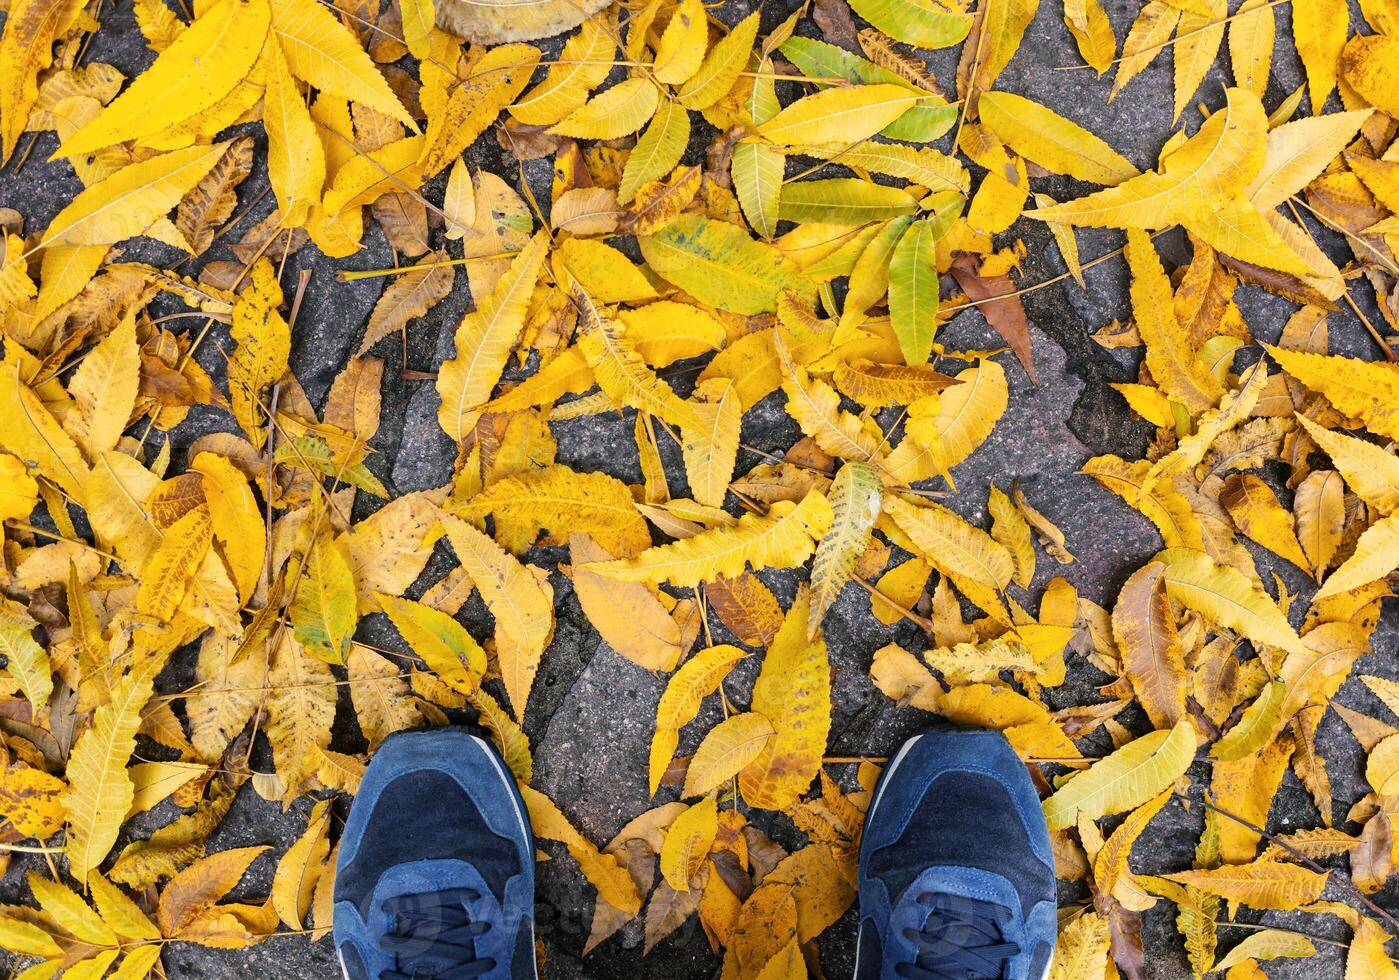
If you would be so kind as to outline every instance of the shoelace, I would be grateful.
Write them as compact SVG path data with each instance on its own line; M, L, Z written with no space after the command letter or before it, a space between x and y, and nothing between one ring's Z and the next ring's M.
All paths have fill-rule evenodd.
M389 917L389 932L380 939L380 947L395 956L395 969L380 972L380 980L463 980L481 976L496 968L496 960L477 956L475 940L491 928L490 922L472 922L467 903L480 899L480 894L472 889L461 888L437 892L396 896L385 901L382 907Z
M1004 939L1001 926L1010 916L1009 911L998 905L954 895L929 893L918 896L918 903L929 907L929 914L920 929L904 928L903 935L917 950L914 961L895 966L896 975L909 980L1004 980L1007 962L1019 953L1019 945Z

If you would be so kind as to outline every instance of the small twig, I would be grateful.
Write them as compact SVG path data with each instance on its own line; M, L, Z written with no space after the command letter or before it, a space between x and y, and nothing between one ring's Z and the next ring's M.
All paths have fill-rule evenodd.
M934 632L934 625L932 621L895 601L886 595L872 584L858 576L852 576L851 580L857 583L869 592L871 596L876 597L895 610L902 616L917 624L926 632L930 633Z

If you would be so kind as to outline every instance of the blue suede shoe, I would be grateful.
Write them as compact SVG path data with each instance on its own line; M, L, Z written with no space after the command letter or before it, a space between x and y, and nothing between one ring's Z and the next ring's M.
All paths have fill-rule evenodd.
M335 884L333 934L343 972L348 980L519 980L536 977L533 926L534 884L534 844L526 810L510 772L490 744L459 728L399 733L386 740L372 759L355 798L341 840Z
M994 731L933 731L908 740L886 767L876 788L866 820L859 862L860 919L856 977L870 980L1041 980L1049 970L1057 933L1056 890L1051 849L1042 807L1026 770L1002 734Z

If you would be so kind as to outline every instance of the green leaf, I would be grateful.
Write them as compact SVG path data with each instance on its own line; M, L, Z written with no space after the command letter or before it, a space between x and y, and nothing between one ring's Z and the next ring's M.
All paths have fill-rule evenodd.
M342 664L357 621L357 605L355 584L344 539L335 539L329 534L322 534L312 545L302 562L299 578L294 578L296 591L289 612L294 637L312 654L329 663Z
M652 234L637 239L643 256L654 272L704 303L745 316L775 311L777 294L789 288L809 302L814 298L814 287L791 261L775 248L754 240L740 227L699 214L687 214Z
M905 361L909 366L926 363L931 353L933 340L938 326L939 282L935 259L936 246L932 226L928 221L918 221L909 228L895 246L889 266L889 307L892 325Z

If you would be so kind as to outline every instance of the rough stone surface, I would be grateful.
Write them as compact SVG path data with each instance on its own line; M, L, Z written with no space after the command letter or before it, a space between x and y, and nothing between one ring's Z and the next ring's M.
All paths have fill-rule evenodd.
M1110 451L1134 459L1144 450L1147 430L1106 383L1135 379L1136 353L1105 351L1089 338L1093 330L1128 314L1125 268L1114 258L1088 269L1086 289L1062 279L1027 295L1039 384L1006 357L1011 405L986 445L956 470L957 490L946 502L972 520L984 521L988 482L1007 488L1017 476L1031 501L1064 530L1076 562L1063 567L1041 554L1032 596L1054 575L1065 575L1084 595L1103 603L1161 544L1146 521L1077 470L1088 457ZM566 579L554 574L560 619L524 721L536 752L536 781L594 842L604 842L647 805L644 764L661 680L630 664L601 642L580 611ZM996 87L1034 97L1104 137L1141 168L1150 168L1172 129L1172 57L1164 53L1110 105L1109 83L1081 65L1054 3L1043 3L1022 47ZM447 300L409 328L406 346L391 336L373 350L386 361L382 420L371 468L396 493L443 485L450 477L454 447L436 425L437 396L430 381L401 379L400 371L432 371L451 351L450 331L470 302L464 274ZM539 866L539 918L548 978L717 977L718 964L694 918L643 959L641 926L633 922L587 959L580 958L594 898L563 851L546 845L554 859ZM919 650L924 640L909 623L885 628L869 614L869 596L850 587L826 620L836 687L830 754L883 756L924 723L925 715L894 708L868 681L873 651L893 640ZM339 283L335 271L388 266L394 259L381 233L372 228L359 255L334 264L307 246L290 259L283 281L292 284L303 269L312 273L294 333L293 369L313 403L319 404L338 369L355 349L383 280ZM218 951L174 943L163 961L171 980L329 977L337 972L330 943L282 936L249 951ZM275 858L305 826L305 800L285 812L245 788L210 849L261 843L274 848L254 865L238 894L257 898L269 889ZM560 462L634 482L640 479L629 412L555 423ZM55 146L46 134L22 169L0 172L0 203L20 206L32 230L43 227L80 188L66 164L43 162ZM1172 802L1134 852L1133 867L1163 872L1187 868L1201 817ZM128 2L107 5L86 60L112 62L130 75L150 61ZM1323 722L1318 744L1330 764L1338 821L1364 792L1359 748L1334 713ZM1144 916L1148 975L1163 980L1189 974L1167 902ZM1024 220L1014 228L1029 250L1018 280L1023 285L1049 282L1065 272L1059 253L1042 225ZM782 450L798 437L776 394L745 416L744 441L765 450ZM1266 104L1272 109L1302 81L1285 4L1275 7L1279 42ZM1275 339L1292 306L1246 286L1237 298L1256 336ZM1392 604L1358 673L1396 674L1399 629ZM1315 825L1318 814L1290 773L1271 817L1276 829ZM853 960L853 914L820 939L825 975L849 976ZM950 346L992 346L999 342L978 312L960 314L938 338ZM1372 357L1376 354L1355 318L1344 308L1331 317L1332 350ZM1312 962L1269 964L1272 977L1340 977L1339 950L1325 945ZM1047 694L1055 707L1090 700L1104 677L1077 661L1066 685ZM513 182L519 170L487 136L468 152L471 169L491 169ZM232 426L225 414L197 411L171 436L177 453L198 435ZM240 192L247 227L270 209L264 172L255 172ZM1223 53L1195 98L1213 110L1223 103L1228 57ZM1334 920L1270 913L1265 920L1344 940ZM1078 238L1085 261L1121 245L1115 231L1083 231ZM1037 178L1034 188L1062 200L1090 189L1067 178ZM1106 6L1120 40L1139 7L1136 2L1109 0ZM548 200L550 163L536 160L523 169L538 199ZM335 748L362 750L363 741L343 704ZM24 860L15 860L0 886L4 901L22 900ZM1380 704L1355 680L1340 695L1350 705L1382 715ZM226 334L215 331L198 356L219 377ZM127 254L166 265L179 263L180 255L148 243L134 245ZM1171 233L1159 240L1169 268L1189 258L1183 236ZM778 0L763 7L764 32L790 14L796 0ZM931 52L928 61L949 89L956 52ZM680 744L688 752L719 713L710 704ZM785 607L796 590L794 575L764 574ZM781 840L796 839L786 819L758 813L758 823ZM758 667L756 658L737 669L732 689L742 701ZM364 639L390 645L397 637L373 617L365 623ZM753 7L745 0L714 7L714 14L733 23ZM452 563L440 547L422 581L431 583ZM141 836L172 815L166 803L135 828ZM1308 586L1296 569L1276 563L1290 591ZM477 598L465 610L471 629L485 626L485 611ZM701 127L686 159L699 162L710 133ZM167 683L188 679L188 662L173 668ZM1222 948L1248 934L1225 927ZM1376 900L1398 906L1394 884ZM563 557L555 552L534 555L542 565ZM1192 130L1200 115L1192 108L1184 116ZM223 242L208 257L229 258ZM1145 724L1135 709L1123 721ZM746 452L741 467L760 461ZM361 501L357 518L374 506ZM1065 901L1084 897L1067 888Z

